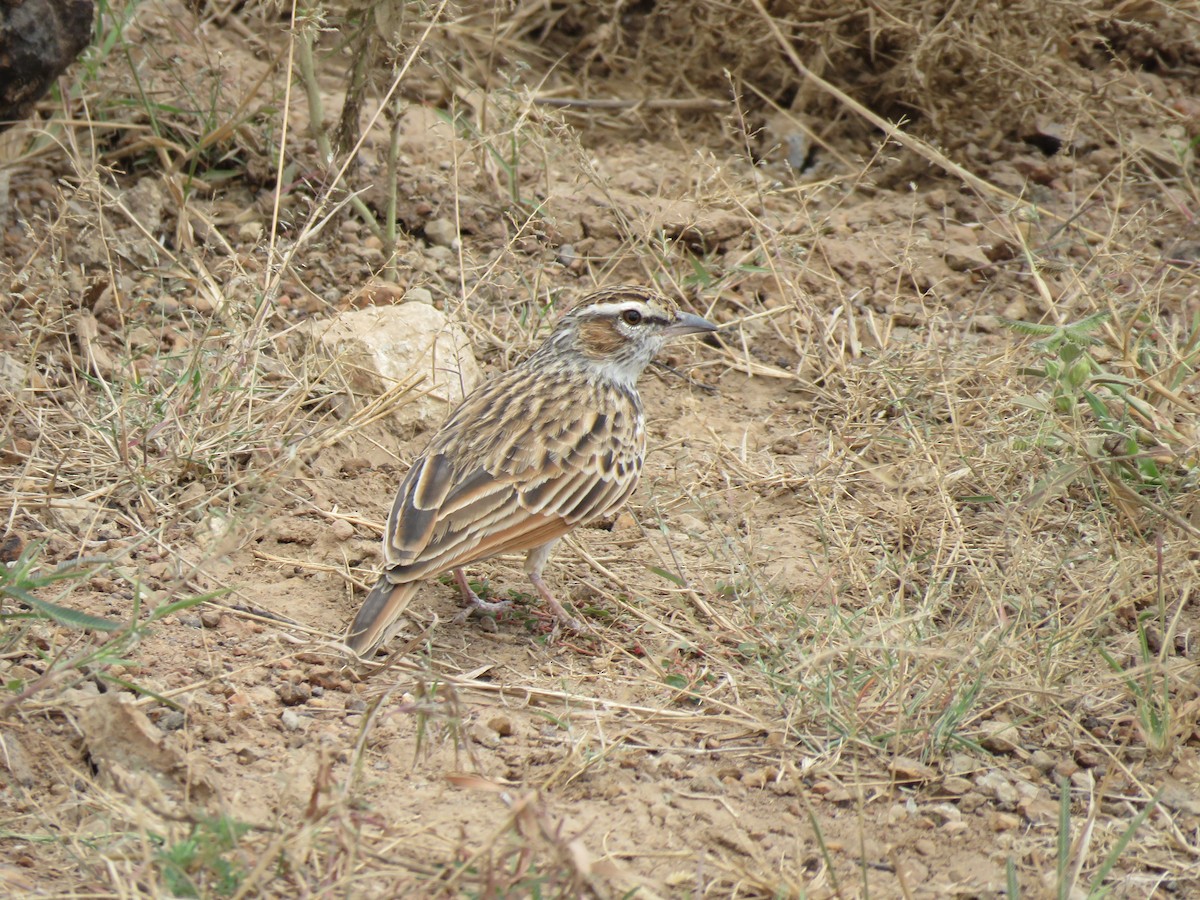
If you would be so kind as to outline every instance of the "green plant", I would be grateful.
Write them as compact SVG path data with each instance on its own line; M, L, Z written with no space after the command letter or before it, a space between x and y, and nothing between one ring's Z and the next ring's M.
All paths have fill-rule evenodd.
M49 568L42 565L40 559L44 550L44 544L34 542L24 547L19 557L6 565L0 565L0 622L33 619L51 619L70 628L112 632L121 628L120 623L96 616L39 598L32 593L63 581L78 581L89 577L107 561L100 559L77 558ZM9 600L19 602L28 608L24 612L7 609Z
M1171 679L1166 663L1176 623L1168 620L1163 574L1164 564L1162 539L1156 546L1158 566L1157 576L1156 607L1140 612L1136 619L1136 641L1138 665L1132 669L1127 668L1112 654L1102 647L1098 648L1100 654L1110 668L1122 681L1133 698L1143 739L1151 751L1162 754L1170 750L1175 737ZM1161 640L1161 649L1157 654L1152 648L1147 623L1155 619Z
M155 856L164 886L175 897L231 896L237 891L246 874L246 868L236 855L239 839L252 827L225 816L203 818L193 824L188 837L169 846L161 836L155 839L161 845Z
M1031 345L1042 357L1041 365L1018 369L1019 374L1041 378L1044 390L1035 395L1018 398L1019 403L1045 416L1047 429L1038 441L1050 449L1071 451L1071 458L1054 467L1033 493L1040 499L1063 491L1085 474L1094 473L1114 504L1131 517L1135 504L1150 507L1179 523L1182 519L1154 501L1154 495L1163 492L1171 496L1194 485L1198 472L1190 441L1175 421L1192 410L1181 389L1193 382L1200 359L1200 320L1193 321L1188 335L1170 335L1144 311L1138 311L1122 322L1108 312L1099 312L1067 325L1051 325L1003 320L1006 328L1040 338Z
M48 659L44 672L37 678L28 682L12 680L2 685L10 695L0 706L0 715L46 689L78 681L86 677L97 677L128 690L174 705L154 692L115 674L112 669L126 665L125 655L153 625L173 614L219 596L224 590L190 597L157 606L141 621L142 587L135 582L132 586L133 603L128 621L123 623L100 617L37 597L32 593L61 581L87 578L108 567L111 562L101 558L76 559L52 568L47 568L38 563L43 547L37 543L28 545L17 560L0 568L0 622L50 620L73 631L97 631L107 634L106 638L75 653L62 652ZM4 636L11 641L19 640L23 632L14 629ZM9 609L9 600L25 605L25 610Z
M1094 833L1095 808L1080 830L1079 838L1072 842L1071 821L1071 801L1070 782L1064 778L1059 783L1060 802L1056 848L1055 896L1062 900L1081 895L1076 889L1086 862L1087 854ZM1103 884L1142 824L1158 804L1159 794L1149 800L1128 823L1093 874L1083 895L1090 899L1105 897L1112 890ZM1016 878L1010 869L1009 878L1009 897L1015 897Z

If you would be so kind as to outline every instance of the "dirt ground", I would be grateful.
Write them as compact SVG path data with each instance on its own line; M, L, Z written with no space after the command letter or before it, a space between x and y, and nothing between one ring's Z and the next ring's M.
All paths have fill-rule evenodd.
M725 97L711 108L559 108L528 100L555 83L510 65L494 95L459 82L446 89L428 60L403 72L400 108L381 117L344 173L323 163L308 91L283 20L151 1L116 8L125 26L42 106L43 118L5 135L0 256L7 326L0 330L0 480L8 564L0 661L0 883L6 896L977 897L1194 896L1200 889L1200 693L1197 689L1197 320L1195 137L1200 131L1199 60L1074 56L1096 92L1071 98L1076 117L980 126L974 114L936 142L880 130L846 106L834 122L745 111ZM397 484L429 435L404 422L403 399L379 411L301 338L308 323L422 294L464 329L486 374L506 369L531 351L558 310L596 285L652 282L723 326L718 339L679 341L641 381L651 442L641 486L623 514L566 539L546 576L595 634L555 634L513 557L481 563L470 574L516 607L496 621L460 621L453 584L429 582L377 659L348 665L338 643L380 564L379 536ZM334 123L344 95L344 58L328 54L311 84ZM373 234L355 203L383 221L394 122L397 235ZM115 629L27 603L28 596L106 619ZM1173 24L1200 41L1200 21L1185 3ZM1119 119L1089 114L1090 102L1116 104ZM606 97L633 89L614 74Z

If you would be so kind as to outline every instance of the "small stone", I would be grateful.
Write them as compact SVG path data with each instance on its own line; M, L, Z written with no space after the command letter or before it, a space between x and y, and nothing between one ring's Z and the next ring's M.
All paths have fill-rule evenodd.
M1041 749L1036 749L1031 755L1028 763L1040 772L1044 774L1053 769L1055 765L1055 759L1048 753Z
M952 795L959 796L966 794L972 789L972 785L970 781L960 776L949 776L942 781L942 789L947 793Z
M765 766L745 773L741 778L741 783L748 787L760 789L764 788L769 784L775 781L779 774L777 769L772 766Z
M1056 781L1065 778L1069 778L1079 771L1080 766L1072 760L1061 760L1053 766L1053 771Z
M364 712L367 706L366 702L360 698L354 697L348 697L345 703L345 709L347 712L358 713Z
M510 737L514 732L514 728L510 719L505 716L497 715L488 720L488 727L500 737Z
M978 246L959 245L945 250L943 257L948 267L952 270L958 272L966 272L984 269L990 267L990 262Z
M236 757L240 765L249 765L263 758L263 754L258 748L245 745L236 750Z
M1014 814L1005 812L994 812L990 818L989 823L993 831L999 832L1015 830L1020 827L1021 822L1020 817Z
M497 747L499 743L498 735L493 731L478 723L473 723L466 727L464 734L474 743L480 746L491 748Z
M281 713L280 720L285 730L292 732L298 731L302 727L303 721L301 716L294 709L286 709Z
M282 703L288 706L300 705L307 702L312 697L312 688L306 683L302 682L294 683L286 682L276 687L276 694Z
M1071 775L1070 780L1072 787L1080 791L1089 792L1095 789L1096 780L1091 769L1082 769Z
M976 786L986 794L991 796L1001 803L1015 806L1019 799L1019 795L1014 786L1001 773L992 771L982 774L975 779Z
M999 717L981 722L981 728L984 734L979 742L982 747L994 753L1005 754L1012 754L1018 752L1020 748L1017 742L1019 734L1015 725L1008 719Z
M829 802L836 803L847 803L851 801L853 797L849 790L835 782L826 780L818 782L812 786L813 793Z
M1048 824L1057 821L1060 812L1058 803L1051 800L1046 796L1039 796L1025 799L1018 803L1018 811L1032 824L1037 825Z
M933 841L927 838L920 838L915 841L913 846L917 853L922 856L929 857L935 855L938 849L937 844Z
M433 295L431 291L426 288L420 287L414 287L407 290L404 295L405 302L415 302L429 304L433 304Z
M889 768L894 779L899 783L928 782L936 779L937 775L936 771L930 767L916 760L906 757L898 756L891 761Z
M922 807L922 812L927 816L939 822L958 821L962 819L962 812L957 805L950 803L942 803L934 805Z
M354 537L356 533L353 525L348 521L344 519L338 519L333 521L330 527L330 533L334 540L341 542L347 541Z
M183 711L171 709L166 712L158 719L156 723L159 728L164 731L173 731L181 729L187 721Z
M982 767L980 762L973 757L963 753L954 753L950 757L946 765L946 770L948 774L955 775L968 775L978 772Z
M1098 753L1084 748L1077 748L1074 753L1074 758L1076 763L1083 768L1094 768L1100 765L1102 758Z
M200 610L199 617L201 625L206 628L216 628L220 625L222 618L221 610L206 606L206 607Z
M460 243L458 232L453 222L447 218L439 218L428 221L424 228L425 237L431 244L452 249L457 249Z

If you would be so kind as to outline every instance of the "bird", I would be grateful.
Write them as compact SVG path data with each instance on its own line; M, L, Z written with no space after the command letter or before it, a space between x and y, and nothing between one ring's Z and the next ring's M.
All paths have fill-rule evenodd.
M680 307L661 293L640 286L620 285L592 292L564 313L543 343L524 362L475 388L439 427L398 488L383 535L383 571L346 632L346 647L362 658L386 641L388 629L400 617L422 582L450 571L466 605L464 617L475 610L494 613L510 604L480 599L469 585L463 567L500 554L526 551L524 572L559 624L577 633L588 630L564 608L545 583L542 572L558 540L573 529L612 514L627 501L639 481L645 450L645 417L636 381L669 338L718 330L715 324Z

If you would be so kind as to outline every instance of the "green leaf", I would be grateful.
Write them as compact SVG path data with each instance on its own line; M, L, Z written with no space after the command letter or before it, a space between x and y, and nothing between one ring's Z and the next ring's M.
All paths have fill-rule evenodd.
M229 592L229 588L221 588L210 592L192 597L185 598L162 606L156 607L151 614L151 621L156 621L175 613L195 606L212 599L216 599L225 595Z
M1083 397L1094 414L1102 423L1109 424L1115 424L1110 412L1105 403L1092 391L1085 390L1081 392Z
M999 324L1004 327L1022 334L1034 336L1049 336L1055 334L1058 330L1058 326L1040 324L1008 319L1004 317L998 317Z
M1162 795L1161 789L1132 820L1114 845L1094 876L1088 893L1088 897L1099 897L1105 895L1109 890L1101 890L1102 883L1118 860L1141 825L1158 804Z
M20 602L28 606L36 613L50 618L65 626L81 630L93 630L107 632L112 632L124 627L121 623L47 601L36 598L23 589L11 585L5 588L5 592Z
M685 582L681 577L671 573L661 568L652 566L647 566L649 571L667 580L680 587L685 587Z

